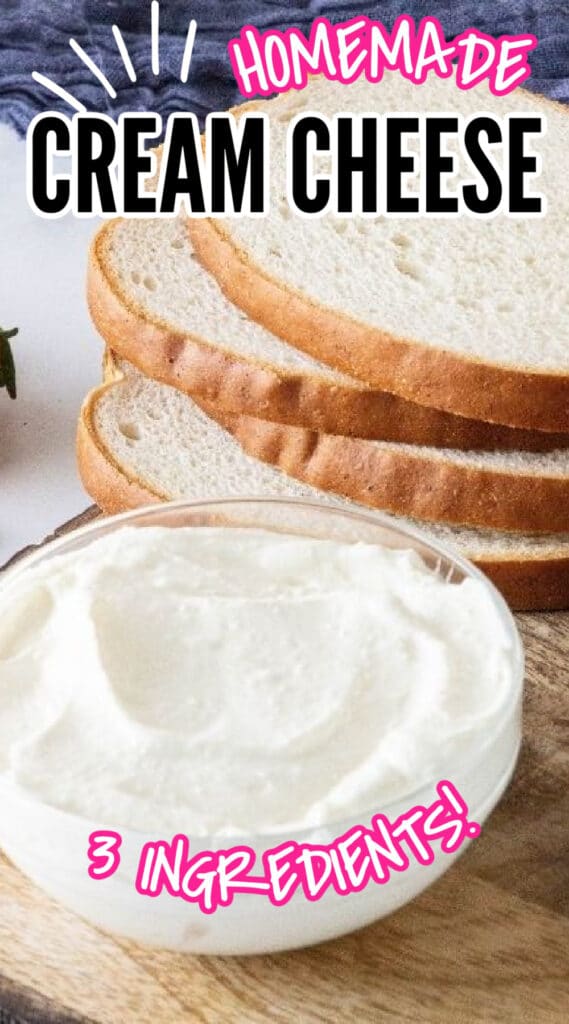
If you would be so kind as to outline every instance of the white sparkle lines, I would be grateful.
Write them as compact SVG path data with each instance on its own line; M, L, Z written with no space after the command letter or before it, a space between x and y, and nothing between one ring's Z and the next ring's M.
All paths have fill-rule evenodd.
M112 100L116 99L117 94L114 88L104 74L77 41L71 37L69 44L71 48L101 84Z
M151 64L153 75L158 76L160 72L159 51L159 4L158 0L152 0L151 7Z
M135 70L127 48L121 33L117 25L113 25L112 28L113 35L129 78L131 82L136 82L137 78Z
M78 112L86 112L86 108L84 104L77 100L73 95L46 76L36 71L32 71L32 78L55 95L62 99Z
M76 39L71 37L68 44L72 50L105 90L111 100L117 99L117 91L106 75ZM160 0L151 0L150 9L150 30L151 66L152 74L157 78L160 74ZM47 76L37 71L32 71L32 78L50 92L61 99L78 112L85 113L88 108L68 91ZM196 19L189 20L180 69L180 80L183 84L187 83L190 70L197 30ZM137 82L137 73L121 30L117 24L112 24L111 30L119 54L131 84Z
M187 82L196 33L197 25L195 19L192 19L189 24L185 47L183 57L180 75L181 82L185 84Z

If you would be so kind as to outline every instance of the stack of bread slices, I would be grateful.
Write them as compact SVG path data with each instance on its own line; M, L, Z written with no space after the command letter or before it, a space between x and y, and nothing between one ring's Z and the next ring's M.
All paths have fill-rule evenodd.
M569 198L565 178L569 118L564 109L520 89L506 98L493 97L484 86L463 93L450 81L435 79L417 87L393 72L376 85L359 82L346 87L315 77L305 89L262 102L271 125L271 210L265 218L115 220L107 222L95 237L89 261L88 296L92 318L107 347L104 384L89 394L83 406L78 433L79 468L86 488L104 511L115 512L161 500L256 496L300 497L374 509L411 520L479 564L516 609L569 607L569 286L566 271L569 231ZM349 112L543 113L547 118L547 133L538 143L544 166L538 184L549 205L546 217L339 217L299 218L286 201L284 142L289 119L301 111Z

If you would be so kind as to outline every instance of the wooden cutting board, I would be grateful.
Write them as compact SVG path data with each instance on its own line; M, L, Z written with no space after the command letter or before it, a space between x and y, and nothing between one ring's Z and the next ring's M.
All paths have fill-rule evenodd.
M100 933L46 898L4 859L0 859L0 1024L259 1024L270 1020L286 1024L382 1024L389 1021L422 1024L565 1024L569 1019L569 613L518 616L528 661L525 709L525 737L517 774L500 806L460 862L418 900L387 919L350 936L303 952L250 958L200 958L147 950Z

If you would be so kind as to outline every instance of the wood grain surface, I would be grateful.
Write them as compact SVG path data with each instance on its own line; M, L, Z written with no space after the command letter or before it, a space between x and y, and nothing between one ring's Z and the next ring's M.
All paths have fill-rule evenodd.
M260 1024L270 1020L284 1024L382 1024L387 1021L438 1024L567 1024L569 1009L569 613L518 616L527 655L524 742L515 780L480 836L454 868L420 898L387 919L340 940L290 954L245 958L190 957L148 950L102 934L46 898L4 859L0 859L0 1024Z

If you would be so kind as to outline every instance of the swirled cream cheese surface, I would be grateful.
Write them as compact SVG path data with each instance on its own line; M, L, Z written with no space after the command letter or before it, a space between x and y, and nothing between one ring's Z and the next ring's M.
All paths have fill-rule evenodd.
M432 779L455 758L457 763L483 743L512 691L509 640L483 583L472 579L452 585L431 572L414 552L306 538L254 529L202 527L174 528L125 526L72 552L56 556L18 572L0 588L0 775L43 801L110 827L206 835L268 833L346 819L365 810L375 811Z

